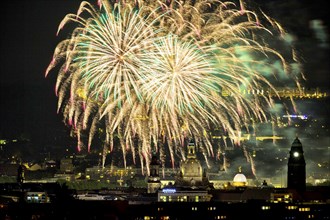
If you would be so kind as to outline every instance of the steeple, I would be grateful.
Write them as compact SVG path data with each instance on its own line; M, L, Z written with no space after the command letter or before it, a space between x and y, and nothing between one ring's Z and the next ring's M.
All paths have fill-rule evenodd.
M295 189L299 191L304 191L306 188L306 165L303 152L304 153L302 145L297 136L296 138L292 144L291 149L289 153L288 167L287 180L287 188L291 189Z
M160 188L161 184L159 173L159 170L160 164L156 155L153 155L151 160L150 167L150 174L148 178L148 184L147 182L148 188L148 193L155 193Z

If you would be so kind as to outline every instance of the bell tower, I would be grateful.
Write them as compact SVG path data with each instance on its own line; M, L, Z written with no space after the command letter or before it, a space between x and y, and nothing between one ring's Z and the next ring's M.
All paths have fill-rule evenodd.
M306 188L306 165L303 152L304 153L302 145L298 137L293 141L291 148L288 163L287 184L287 188L291 189L295 189L299 191L304 191Z
M148 193L156 193L159 188L161 187L161 183L159 173L159 169L160 163L159 163L156 155L153 155L151 160L150 167L150 175L149 175L147 184L148 186Z

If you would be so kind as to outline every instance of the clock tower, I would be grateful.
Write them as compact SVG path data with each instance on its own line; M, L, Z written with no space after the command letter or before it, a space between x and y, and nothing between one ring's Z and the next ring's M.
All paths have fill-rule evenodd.
M301 142L297 137L293 142L291 148L288 163L287 184L287 188L291 189L295 189L299 191L304 191L306 188L306 165L303 153L304 153Z

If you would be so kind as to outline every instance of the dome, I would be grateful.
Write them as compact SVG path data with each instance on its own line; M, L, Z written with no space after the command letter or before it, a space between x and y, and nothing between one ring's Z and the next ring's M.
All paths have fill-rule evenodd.
M182 162L181 168L183 175L184 178L186 179L186 178L190 180L192 178L199 180L201 180L202 176L202 167L200 163L197 159L193 158L188 158L188 159Z
M234 182L239 182L240 183L245 182L246 184L247 180L244 174L240 173L239 173L235 175L233 181Z
M203 169L201 165L201 164L197 158L195 150L195 146L194 143L189 143L188 148L188 152L187 159L181 162L180 169L181 177L180 177L183 183L187 185L193 185L201 183L203 179Z
M243 187L247 185L247 180L244 174L240 173L237 173L234 177L233 181L233 185L237 187Z

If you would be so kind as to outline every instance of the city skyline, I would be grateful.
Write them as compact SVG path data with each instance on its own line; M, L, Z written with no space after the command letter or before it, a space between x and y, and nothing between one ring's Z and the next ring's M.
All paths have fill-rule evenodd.
M54 92L54 83L56 76L54 75L46 79L43 78L43 73L51 58L53 49L58 39L55 35L58 24L65 14L75 12L79 5L79 1L74 1L70 3L72 7L66 7L68 2L51 2L48 4L38 1L17 1L5 4L4 13L5 19L3 20L6 31L4 35L1 39L1 46L5 52L0 59L4 66L1 70L3 81L1 81L1 102L4 103L1 112L1 134L3 138L25 136L30 138L39 144L45 144L50 142L45 137L51 137L55 129L68 135L68 130L62 122L62 116L56 113L56 109L57 101ZM315 59L306 61L304 70L313 72L313 73L307 73L307 80L306 87L319 87L324 90L329 89L328 85L329 79L329 66L325 55L329 48L328 42L321 40L322 34L317 35L312 28L323 28L327 31L327 26L322 26L322 12L317 16L307 9L301 6L300 10L306 11L310 12L309 16L310 21L315 20L314 26L304 27L310 33L305 35L302 30L298 30L296 35L298 47L303 53L307 57L311 58L316 51L318 51L319 62L325 62L319 65ZM41 23L42 16L46 14L47 10L50 17ZM62 10L56 10L56 17L52 17L50 12L54 11L54 7ZM312 49L306 47L313 44L321 44ZM274 17L278 12L273 13L270 11L266 13ZM328 107L324 109L325 115L330 112ZM273 1L268 1L268 5L276 4ZM319 74L319 77L314 77L314 71ZM12 14L11 10L15 10L16 16ZM40 29L40 32L34 32L34 29ZM42 11L39 16L37 11ZM301 109L305 109L303 103ZM25 49L20 55L22 48ZM21 33L22 29L26 32ZM327 136L325 141L329 140Z

